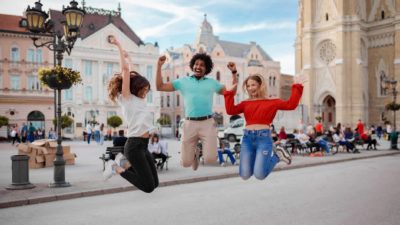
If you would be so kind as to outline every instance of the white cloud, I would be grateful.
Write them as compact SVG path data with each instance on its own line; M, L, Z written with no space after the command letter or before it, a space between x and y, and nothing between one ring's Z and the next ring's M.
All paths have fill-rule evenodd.
M214 26L217 33L239 33L252 31L259 30L270 30L287 29L291 29L295 28L295 24L292 22L260 22L262 23L249 24L238 26L228 27L222 26L218 23L217 22Z

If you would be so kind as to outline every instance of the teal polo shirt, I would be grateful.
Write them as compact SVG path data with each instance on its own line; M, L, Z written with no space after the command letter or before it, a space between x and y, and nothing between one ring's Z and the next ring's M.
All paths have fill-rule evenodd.
M214 93L219 93L223 86L213 78L204 77L198 80L197 80L194 75L188 76L177 79L172 82L174 89L180 92L183 97L186 117L200 117L210 115L212 115L213 97Z

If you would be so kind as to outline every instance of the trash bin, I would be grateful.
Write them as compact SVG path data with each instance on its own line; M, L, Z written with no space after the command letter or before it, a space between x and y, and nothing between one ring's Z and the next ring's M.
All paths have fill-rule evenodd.
M393 131L390 135L391 150L392 149L398 150L397 144L398 142L398 134L397 130L396 132Z
M12 157L11 155L12 165L12 184L7 187L6 188L6 189L13 190L17 190L34 188L35 186L29 182L29 163L28 165L29 156L25 155L13 155Z

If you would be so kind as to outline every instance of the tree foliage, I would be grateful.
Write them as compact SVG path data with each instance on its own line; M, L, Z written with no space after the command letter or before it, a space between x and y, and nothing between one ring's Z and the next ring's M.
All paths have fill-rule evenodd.
M115 128L119 127L123 122L121 118L119 116L115 115L110 117L107 120L107 124L112 127Z

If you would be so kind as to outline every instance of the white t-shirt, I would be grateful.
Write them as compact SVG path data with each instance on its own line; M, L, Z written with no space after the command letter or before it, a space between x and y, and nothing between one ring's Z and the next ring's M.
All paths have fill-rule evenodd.
M130 95L128 99L123 98L120 94L118 98L118 103L121 107L123 116L128 125L127 137L139 137L147 132L151 132L150 133L154 132L155 128L153 124L153 115L149 109L148 110L146 99L139 98L134 95Z
M90 124L88 123L86 127L86 130L87 134L91 134L92 132L92 128Z
M148 147L149 152L152 153L160 154L161 152L161 146L159 142L151 144L153 143L149 142Z

